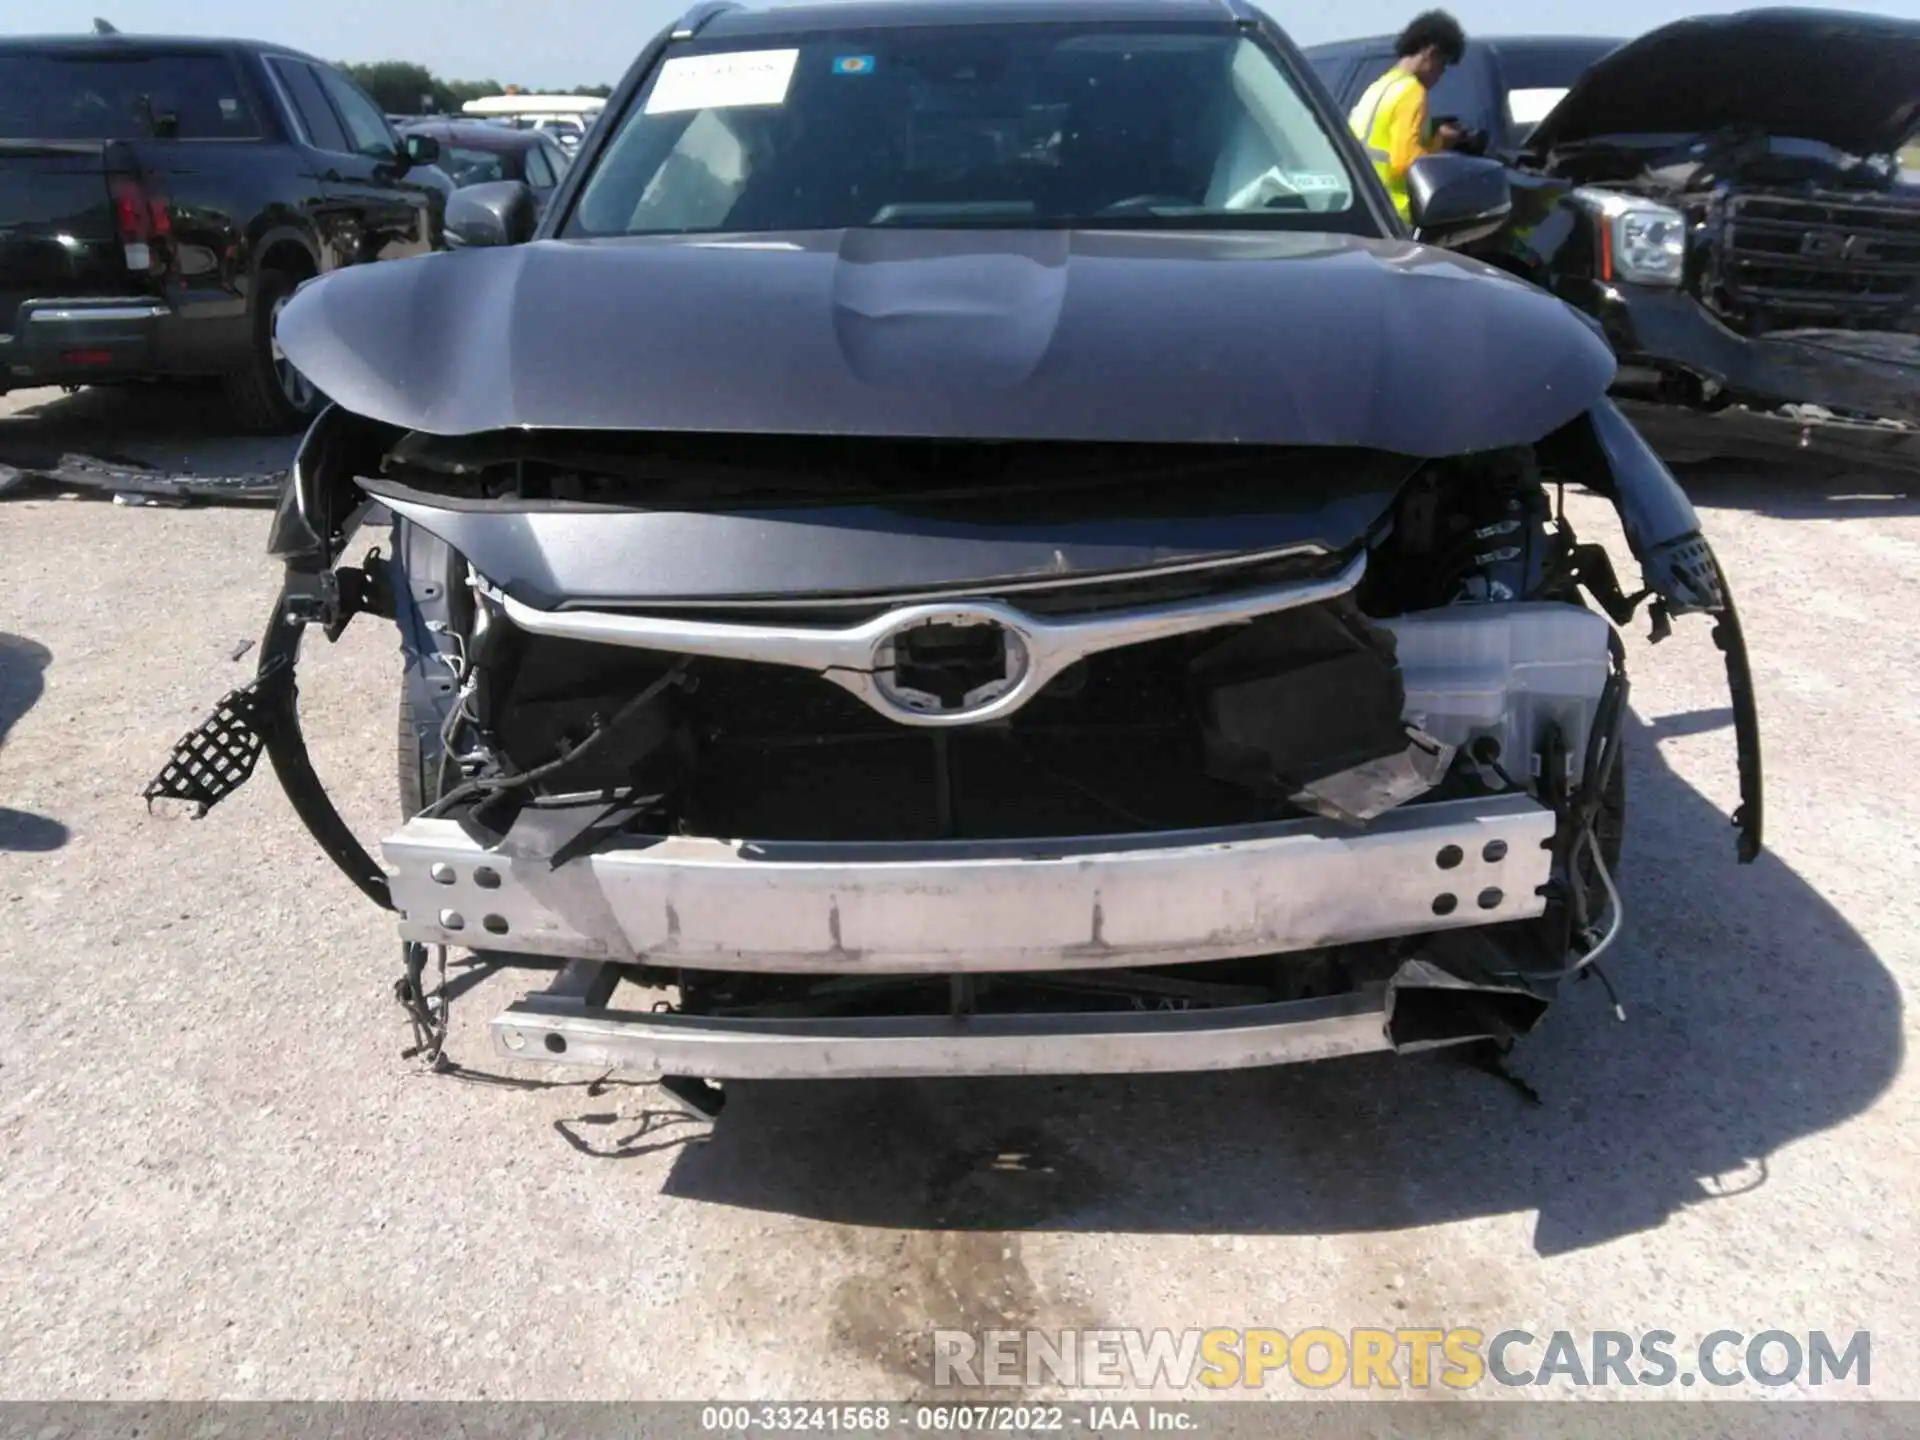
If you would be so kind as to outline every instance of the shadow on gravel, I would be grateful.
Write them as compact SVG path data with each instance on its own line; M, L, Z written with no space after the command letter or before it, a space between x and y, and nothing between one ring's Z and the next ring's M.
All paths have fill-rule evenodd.
M1901 998L1892 978L1843 916L1773 855L1739 868L1726 815L1664 765L1657 743L1667 724L1642 725L1629 741L1628 930L1608 969L1629 1015L1617 1024L1599 984L1576 983L1511 1062L1544 1102L1533 1106L1500 1080L1449 1058L1360 1057L1310 1066L1208 1076L1035 1080L731 1085L727 1111L707 1142L680 1152L665 1189L679 1197L866 1226L954 1230L1254 1234L1395 1230L1481 1216L1536 1210L1535 1250L1549 1256L1661 1226L1675 1212L1766 1183L1769 1158L1785 1145L1856 1115L1890 1085L1902 1060ZM1674 717L1674 735L1726 723L1720 712Z
M26 638L0 631L0 747L4 745L12 726L38 703L44 691L43 673L53 658L47 648ZM0 852L47 852L61 848L69 838L66 828L59 822L0 804Z

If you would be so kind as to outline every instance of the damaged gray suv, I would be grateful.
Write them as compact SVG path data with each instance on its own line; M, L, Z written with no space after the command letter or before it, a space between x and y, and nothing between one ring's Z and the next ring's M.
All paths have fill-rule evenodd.
M1508 214L1506 172L1464 155L1419 162L1409 234L1292 44L1258 11L1206 0L696 10L638 60L537 225L518 185L463 190L448 207L455 252L330 275L302 289L278 327L284 351L332 401L303 444L272 534L287 571L254 679L183 742L150 793L212 805L267 757L326 853L398 922L402 999L436 1055L446 1015L428 960L458 946L560 974L492 1022L497 1049L521 1060L657 1071L709 1107L715 1079L1192 1071L1517 1037L1619 931L1627 621L1707 616L1725 659L1741 756L1740 857L1761 846L1760 751L1743 641L1726 579L1677 483L1607 398L1615 360L1593 326L1553 296L1450 252ZM400 631L399 824L376 862L343 824L308 764L295 703L300 640L369 612ZM1556 497L1572 483L1615 503L1642 583L1623 589L1604 549L1577 540ZM392 547L351 564L354 530L375 504L392 517Z

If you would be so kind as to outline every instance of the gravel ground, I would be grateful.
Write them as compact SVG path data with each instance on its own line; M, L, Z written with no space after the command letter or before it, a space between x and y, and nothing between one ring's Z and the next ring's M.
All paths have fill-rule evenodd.
M1578 986L1515 1060L1544 1103L1452 1061L1361 1058L1279 1071L1160 1079L737 1086L717 1128L686 1122L646 1084L547 1084L493 1065L482 1027L525 983L467 971L450 1052L488 1075L426 1078L403 1059L390 926L318 854L264 776L201 823L148 816L137 796L175 738L245 675L275 582L262 509L137 510L56 497L0 500L0 1395L23 1397L876 1397L917 1391L916 1338L934 1327L1463 1325L1548 1331L1872 1330L1872 1396L1919 1399L1920 1107L1901 1065L1920 950L1920 777L1911 616L1920 611L1920 501L1893 483L1747 462L1688 475L1748 620L1768 749L1770 852L1748 869L1732 859L1733 744L1717 656L1699 620L1656 649L1636 633L1626 934L1609 966L1630 1018L1617 1025L1598 985ZM364 621L302 671L316 760L363 834L395 821L391 752L396 658L389 628ZM165 402L35 396L0 401L0 445L120 429L199 455ZM1609 517L1588 501L1576 513L1597 534Z

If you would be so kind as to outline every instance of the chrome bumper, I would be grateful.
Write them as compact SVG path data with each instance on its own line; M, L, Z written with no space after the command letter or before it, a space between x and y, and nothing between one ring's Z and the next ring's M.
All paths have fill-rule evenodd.
M1182 833L1037 841L859 845L732 842L684 837L635 839L554 865L549 855L489 850L468 837L455 820L414 819L383 846L404 940L715 971L869 975L1057 971L1207 961L1522 920L1542 914L1554 817L1528 797L1518 795L1403 807L1355 831L1321 819Z

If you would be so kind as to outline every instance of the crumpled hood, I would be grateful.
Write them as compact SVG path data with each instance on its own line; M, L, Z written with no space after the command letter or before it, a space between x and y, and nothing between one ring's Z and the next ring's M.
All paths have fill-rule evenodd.
M344 409L410 429L458 435L508 427L660 430L998 439L1354 445L1429 457L1528 443L1573 418L1602 397L1615 371L1607 345L1561 301L1472 261L1410 243L1288 233L873 230L736 238L538 243L353 267L303 287L278 324L282 346L303 372Z
M1843 12L1779 8L1687 19L1657 29L1612 52L1593 66L1543 120L1527 142L1532 152L1611 135L1689 135L1729 129L1817 141L1861 157L1895 151L1920 122L1920 21Z

